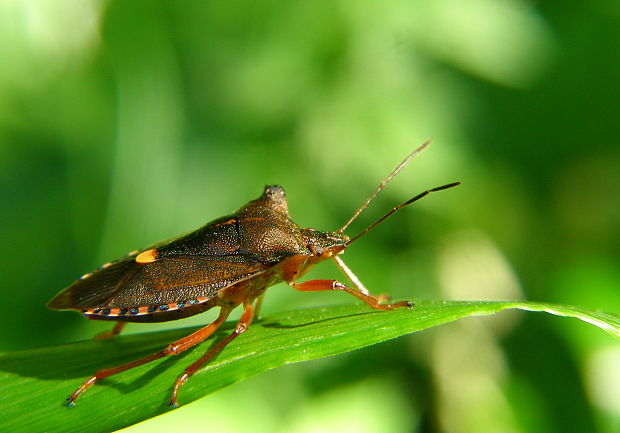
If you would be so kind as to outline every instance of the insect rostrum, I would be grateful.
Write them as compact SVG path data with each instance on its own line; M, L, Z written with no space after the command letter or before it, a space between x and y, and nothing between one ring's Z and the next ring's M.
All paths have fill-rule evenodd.
M186 369L173 386L170 404L176 407L178 390L187 379L235 338L248 328L257 312L261 297L268 287L283 281L299 291L340 290L356 296L374 309L389 310L413 305L409 300L387 304L369 293L338 256L354 241L392 213L431 192L457 185L449 184L423 193L394 209L353 239L342 233L353 218L339 231L326 232L300 227L289 216L284 189L277 185L265 187L263 194L230 215L214 220L196 231L168 242L133 252L82 277L51 300L47 307L58 310L76 310L90 319L117 321L116 326L107 336L118 334L126 322L163 322L188 317L216 307L220 308L218 316L214 322L175 342L155 354L115 367L99 370L67 398L70 405L96 381L166 356L179 354L206 339L223 323L234 308L242 304L244 311L233 332L214 346ZM351 281L353 288L335 280L321 279L299 282L299 278L314 265L332 258ZM371 198L407 163L413 153L384 181Z

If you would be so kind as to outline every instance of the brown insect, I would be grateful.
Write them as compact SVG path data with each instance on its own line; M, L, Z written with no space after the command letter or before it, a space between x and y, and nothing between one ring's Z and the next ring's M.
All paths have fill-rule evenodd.
M198 344L213 334L236 306L243 305L244 310L233 332L214 346L187 368L174 384L169 403L176 408L179 388L197 371L234 339L247 330L260 307L263 294L268 287L283 281L298 291L342 291L351 294L378 311L413 307L413 302L382 303L383 297L372 295L338 256L351 244L398 210L433 192L457 186L458 182L427 190L394 208L353 238L342 233L397 173L418 153L429 145L427 141L403 160L343 226L335 232L324 232L299 226L289 217L284 190L281 186L267 186L259 198L250 202L231 215L216 219L194 232L170 241L137 251L86 274L51 300L47 307L58 310L76 310L90 319L116 321L114 328L106 336L117 335L127 322L161 322L185 318L220 306L219 315L212 323L173 343L155 354L115 367L99 370L68 397L68 404L72 406L77 398L97 381L166 356L176 355ZM315 264L331 258L350 281L353 288L336 280L319 279L302 282L297 280Z

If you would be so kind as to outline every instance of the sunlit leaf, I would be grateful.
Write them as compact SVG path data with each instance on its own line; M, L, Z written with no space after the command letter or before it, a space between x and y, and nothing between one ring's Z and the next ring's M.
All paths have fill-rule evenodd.
M97 369L117 365L157 351L171 342L192 332L196 328L123 336L107 341L86 341L51 347L0 354L0 381L3 385L0 408L0 431L46 432L106 432L120 429L170 410L168 400L172 384L186 366L199 357L214 342L210 340L179 356L153 362L99 382L78 399L76 407L70 408L63 405L65 399L77 386ZM620 316L566 306L528 302L477 302L430 301L419 303L413 311L404 309L388 312L370 310L364 306L345 306L309 309L269 315L252 325L249 331L234 341L214 360L191 379L180 391L180 404L187 404L223 387L285 364L315 359L343 353L470 316L490 315L506 309L542 311L556 315L576 318L600 327L616 337L620 337ZM217 334L219 338L231 330L232 322Z

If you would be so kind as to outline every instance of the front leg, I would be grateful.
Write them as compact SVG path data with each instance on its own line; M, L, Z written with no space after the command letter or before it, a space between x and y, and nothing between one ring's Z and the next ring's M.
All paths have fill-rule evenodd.
M292 287L297 290L304 292L322 291L333 290L338 290L346 292L358 298L368 304L371 308L379 310L391 310L395 308L412 308L414 304L410 301L402 301L391 304L381 304L379 297L364 293L349 287L337 280L317 279L299 283L293 281L288 283Z

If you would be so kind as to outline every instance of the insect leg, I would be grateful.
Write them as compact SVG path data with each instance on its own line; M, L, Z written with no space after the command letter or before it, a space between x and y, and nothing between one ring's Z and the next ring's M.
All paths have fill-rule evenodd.
M260 319L260 312L262 305L264 297L264 293L257 298L254 304L254 317Z
M128 370L161 358L167 356L179 354L206 339L224 322L230 313L231 307L221 307L218 317L212 323L185 337L169 345L161 351L156 353L125 364L115 367L104 369L98 371L81 385L78 389L67 398L68 406L73 406L76 399L97 381Z
M346 265L337 255L332 257L335 262L337 266L347 277L356 289L357 289L362 293L366 295L370 295L369 291L357 277Z
M178 407L177 396L179 388L197 371L207 362L214 357L227 345L238 336L247 330L251 323L254 316L254 309L252 305L252 301L246 301L244 304L244 311L233 332L210 349L200 358L188 367L186 368L184 372L177 380L174 385L170 400L170 405L176 408Z
M103 340L111 338L119 334L127 323L128 322L124 322L118 321L115 325L112 330L102 332L96 335L95 335L94 339L97 340Z
M356 297L364 302L374 309L381 310L390 310L403 307L412 308L414 304L410 301L402 301L391 304L381 304L379 297L365 294L355 289L351 288L336 280L317 279L308 281L302 283L290 282L288 284L295 289L303 292L334 290L340 290L348 293Z

